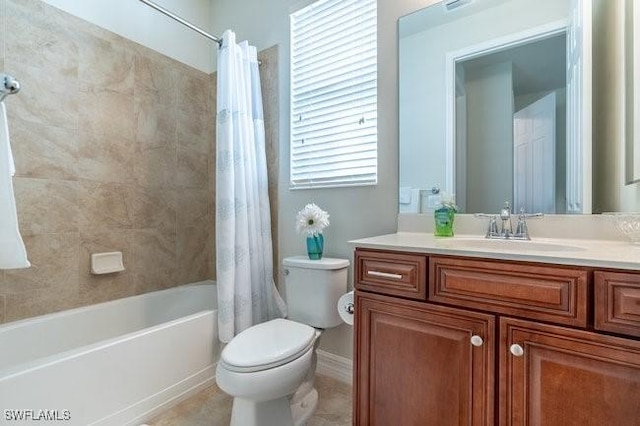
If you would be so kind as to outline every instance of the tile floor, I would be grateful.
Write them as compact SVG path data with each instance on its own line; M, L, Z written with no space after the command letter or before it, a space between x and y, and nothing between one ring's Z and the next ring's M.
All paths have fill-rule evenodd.
M162 413L147 423L150 426L228 426L231 413L232 399L221 391L217 386L213 385L177 405L168 411ZM315 414L307 426L351 426L351 396L352 388L348 385L325 376L317 375L316 380L316 388L319 393L319 404ZM278 426L276 425L264 425L268 426Z

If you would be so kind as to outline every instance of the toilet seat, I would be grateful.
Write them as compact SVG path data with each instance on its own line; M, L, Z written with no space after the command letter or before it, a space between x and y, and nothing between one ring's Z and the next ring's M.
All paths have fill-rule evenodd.
M299 357L313 347L316 335L316 330L308 325L284 319L276 319L253 326L236 335L224 349L221 355L221 361L226 369L236 372L243 372L247 373L261 371L277 367L290 362Z

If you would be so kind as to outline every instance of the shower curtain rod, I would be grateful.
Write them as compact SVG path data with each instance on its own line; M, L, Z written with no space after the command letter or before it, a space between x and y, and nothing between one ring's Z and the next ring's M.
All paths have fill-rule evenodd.
M157 4L151 1L147 0L138 0L143 3L153 8L171 18L191 29L195 31L217 43L219 46L222 45L222 39L218 37L214 36L198 27L183 19L172 12Z

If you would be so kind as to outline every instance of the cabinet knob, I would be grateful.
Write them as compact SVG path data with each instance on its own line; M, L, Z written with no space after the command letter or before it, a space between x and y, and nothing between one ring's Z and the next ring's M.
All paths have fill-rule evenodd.
M481 337L477 335L473 335L470 340L472 345L478 347L482 346L484 342L482 338L483 337Z
M510 352L515 356L519 357L524 355L524 349L518 344L512 344L510 347Z

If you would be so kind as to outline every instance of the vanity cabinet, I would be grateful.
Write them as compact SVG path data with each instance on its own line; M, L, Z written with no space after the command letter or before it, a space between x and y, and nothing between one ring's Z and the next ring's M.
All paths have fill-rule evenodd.
M599 330L625 334L640 337L640 274L595 271L595 328Z
M385 296L359 292L356 297L357 323L356 392L355 425L429 425L448 426L493 424L494 410L494 376L495 318L491 315L432 305Z
M587 326L587 288L588 272L580 268L528 264L500 261L467 259L433 256L429 258L430 284L428 300L432 301L457 305L509 315L524 316L542 321L551 321L556 323L583 327Z
M500 425L527 425L636 426L640 425L640 342L629 339L601 335L591 332L501 317L499 353Z
M416 300L424 300L427 292L427 257L415 254L371 251L356 251L355 257L356 269L355 267L356 279L359 289L384 294L404 297Z
M640 328L640 272L598 271L586 267L412 253L367 249L356 249L355 286L356 291L354 425L437 425L535 425L548 426L585 425L640 426L640 340L636 337ZM400 272L389 281L369 282L365 270L391 273L394 259L416 262L418 257L424 262L423 277L426 291L423 297L414 293L398 295L396 281L409 279ZM376 265L366 259L380 259L385 265ZM418 284L422 277L411 277Z

